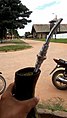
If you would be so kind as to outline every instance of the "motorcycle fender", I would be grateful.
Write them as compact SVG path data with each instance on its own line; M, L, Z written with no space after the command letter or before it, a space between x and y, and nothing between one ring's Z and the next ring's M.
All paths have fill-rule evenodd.
M50 75L57 69L57 65L50 73Z

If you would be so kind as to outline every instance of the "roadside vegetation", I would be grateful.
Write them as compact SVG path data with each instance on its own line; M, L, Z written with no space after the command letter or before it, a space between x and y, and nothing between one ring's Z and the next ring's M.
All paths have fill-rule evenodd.
M40 103L38 103L37 108L38 109L47 109L53 111L51 112L56 111L62 111L67 112L67 106L65 105L67 105L64 100L65 99L63 99L59 97L55 97L50 99L49 99L45 101L43 101Z
M6 40L6 42L4 39L3 43L0 43L0 51L8 52L9 51L14 51L21 50L29 48L31 48L31 46L23 41L19 39L14 39L10 40Z
M31 46L27 43L26 44L23 40L17 39L10 39L6 40L3 40L2 44L0 41L0 52L3 51L5 52L12 51L24 50L25 49L33 47ZM50 39L50 42L59 43L63 43L67 44L67 39ZM35 41L46 41L46 39L42 38L44 39L35 39ZM32 40L34 40L33 38Z
M50 42L59 43L67 43L67 39L64 39L60 38L58 39L50 39ZM34 39L37 40L42 41L46 41L46 39L44 38L42 39Z

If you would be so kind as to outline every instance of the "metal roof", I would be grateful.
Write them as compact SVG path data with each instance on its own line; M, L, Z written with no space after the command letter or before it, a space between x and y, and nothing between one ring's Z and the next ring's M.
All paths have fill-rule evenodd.
M50 24L33 24L32 29L33 29L37 32L49 32L50 30ZM67 33L67 24L60 24L60 33Z

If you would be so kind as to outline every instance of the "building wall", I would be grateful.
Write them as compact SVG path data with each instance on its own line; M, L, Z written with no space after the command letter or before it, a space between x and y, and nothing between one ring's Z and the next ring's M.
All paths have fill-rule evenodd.
M45 33L39 33L33 32L33 38L38 38L39 39L48 37L47 36L47 34Z
M33 38L36 38L36 32L33 32L32 36L33 34Z

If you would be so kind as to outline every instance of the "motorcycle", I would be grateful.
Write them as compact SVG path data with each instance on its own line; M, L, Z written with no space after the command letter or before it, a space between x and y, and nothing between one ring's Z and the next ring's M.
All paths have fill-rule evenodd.
M53 74L52 77L52 82L55 87L60 90L66 90L67 88L67 61L66 61L62 59L53 59L57 64L50 74L54 73Z
M4 77L2 76L2 72L0 72L0 95L3 93L6 87L6 81Z

